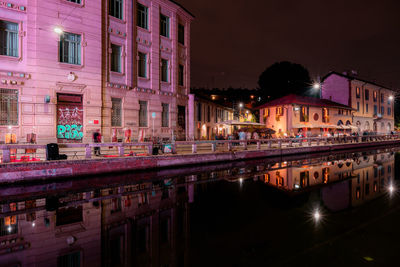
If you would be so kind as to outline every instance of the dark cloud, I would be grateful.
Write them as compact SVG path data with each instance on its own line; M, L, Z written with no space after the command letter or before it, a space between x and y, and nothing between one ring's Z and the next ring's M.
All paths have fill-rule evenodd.
M398 78L400 71L400 15L400 1L394 0L331 0L302 0L205 0L201 1L187 0L178 0L197 17L192 26L192 86L226 87L230 86L241 87L256 87L259 74L267 67L277 61L288 60L301 64L308 68L313 77L326 74L330 70L344 71L353 69L358 71L360 76L377 80L382 83L399 89L400 83Z

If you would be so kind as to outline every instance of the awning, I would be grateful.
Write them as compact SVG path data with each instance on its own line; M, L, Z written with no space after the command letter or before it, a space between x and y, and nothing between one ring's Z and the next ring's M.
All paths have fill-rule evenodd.
M266 125L261 123L252 122L244 121L246 122L241 122L233 120L227 120L229 121L225 121L217 123L217 125L226 125L243 126L251 126L266 127Z
M305 125L306 124L294 124L292 128L331 128L336 129L337 127L336 125L330 124L312 124L314 125L309 124Z

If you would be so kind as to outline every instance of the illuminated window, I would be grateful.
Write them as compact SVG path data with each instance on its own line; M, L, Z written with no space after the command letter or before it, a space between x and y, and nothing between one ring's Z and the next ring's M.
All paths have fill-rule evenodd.
M301 108L300 121L303 122L308 122L309 120L309 107L307 106L302 106Z
M283 107L277 107L276 110L276 115L281 116L283 116Z
M358 87L356 87L356 97L359 98L360 98L360 88Z
M329 168L323 168L322 171L323 182L326 183L328 183L329 179Z
M327 108L323 108L322 111L323 117L322 115L322 120L324 123L328 123L329 121L329 110Z
M375 90L373 93L373 101L376 102L377 100L377 93Z
M357 187L356 190L356 199L360 199L361 195L361 192L360 187Z
M266 174L264 174L264 181L265 183L269 183L270 181L270 174L268 173Z

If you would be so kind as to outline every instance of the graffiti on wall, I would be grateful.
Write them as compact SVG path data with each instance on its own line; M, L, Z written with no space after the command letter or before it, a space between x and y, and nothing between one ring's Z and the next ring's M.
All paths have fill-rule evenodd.
M68 104L63 105L59 105L57 112L58 116L57 133L57 139L78 140L82 140L83 136L84 136L83 131L83 109L79 109L82 107L80 106Z

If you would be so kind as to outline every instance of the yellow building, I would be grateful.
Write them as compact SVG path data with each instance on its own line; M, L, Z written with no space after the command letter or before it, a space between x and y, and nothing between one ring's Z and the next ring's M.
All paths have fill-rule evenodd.
M300 96L292 94L269 102L259 107L260 113L260 122L266 125L266 127L275 130L278 137L285 137L294 136L301 134L304 136L328 136L333 133L338 134L348 134L357 129L352 122L352 114L354 111L351 107L324 99L320 99L311 97Z
M359 132L373 132L382 134L389 133L394 129L394 100L395 92L389 88L385 87L374 82L368 81L358 78L355 72L351 75L344 73L331 72L324 77L321 89L321 94L322 98L337 102L352 107L355 111L353 121Z

